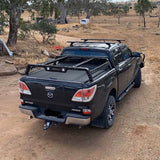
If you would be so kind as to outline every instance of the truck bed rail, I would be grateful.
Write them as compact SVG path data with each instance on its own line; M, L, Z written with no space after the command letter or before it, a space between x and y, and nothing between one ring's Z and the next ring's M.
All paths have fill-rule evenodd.
M39 64L30 64L27 66L25 74L28 75L29 75L29 73L32 69L37 68L42 68L46 70L44 71L58 72L62 72L64 73L68 71L66 70L74 70L81 71L85 71L90 81L93 81L93 75L91 75L98 71L105 68L105 67L109 66L111 69L111 65L108 59L108 58L104 57L106 58L96 58L98 57L91 58L87 58L83 61L72 66L57 66L56 62L59 62L64 60L68 58L73 58L73 56L62 56L64 57L60 57L55 59L54 60L47 63ZM95 59L103 59L105 60L104 63L101 64L92 69L90 69L87 67L81 67L81 65L83 65Z

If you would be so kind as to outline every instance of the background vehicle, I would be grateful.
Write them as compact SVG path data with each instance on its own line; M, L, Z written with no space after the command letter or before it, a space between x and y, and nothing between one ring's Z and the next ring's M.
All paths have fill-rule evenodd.
M80 22L80 24L85 25L87 25L88 24L90 20L88 19L81 19Z
M21 104L19 107L21 112L36 118L45 120L46 122L44 129L47 129L51 123L60 123L80 125L81 126L90 124L97 127L108 128L112 126L114 121L116 110L116 101L120 101L128 92L133 87L140 87L141 83L141 68L144 67L144 63L145 55L141 53L131 51L126 45L120 42L124 40L100 39L83 39L83 41L77 42L76 41L70 42L70 46L64 49L61 55L50 61L43 64L32 65L28 65L25 76L20 79L19 83L19 87L21 95ZM114 43L110 41L118 41L118 43Z

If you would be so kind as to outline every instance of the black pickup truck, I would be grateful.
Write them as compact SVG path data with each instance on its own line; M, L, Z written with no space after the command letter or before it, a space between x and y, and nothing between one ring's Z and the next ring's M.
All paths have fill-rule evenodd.
M116 101L120 101L128 92L133 87L140 87L141 83L141 68L144 67L145 54L137 52L133 52L125 45L120 42L124 40L102 39L82 39L82 41L71 41L69 46L62 51L61 55L56 57L56 58L41 64L29 64L27 67L25 76L22 77L19 82L19 88L21 101L21 105L19 107L21 112L28 115L32 118L36 118L45 120L44 129L47 129L51 124L58 123L72 124L81 126L86 125L90 125L103 128L108 128L112 126L115 118L116 108ZM117 44L112 42L117 41Z

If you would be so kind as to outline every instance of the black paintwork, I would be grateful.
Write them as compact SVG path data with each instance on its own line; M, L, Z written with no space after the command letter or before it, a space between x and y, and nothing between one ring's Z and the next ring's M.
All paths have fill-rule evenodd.
M94 46L89 44L81 46L74 46L73 44L63 50L61 55L54 60L44 64L38 65L29 65L27 68L26 75L21 78L20 80L26 83L32 94L33 95L29 95L21 94L21 99L23 99L25 103L23 106L28 105L37 107L38 112L36 117L38 118L39 113L45 114L45 110L49 110L53 111L77 114L83 116L82 111L83 108L89 108L92 110L91 119L92 121L100 116L103 111L105 105L109 94L111 94L116 97L114 98L118 101L126 91L132 84L139 69L139 68L144 66L144 59L141 55L141 53L136 52L132 52L127 46L121 43L110 43L110 45L107 44L106 48L99 45L100 43L96 42ZM88 88L96 84L97 86L97 90L93 99L89 102L73 102L72 98L76 91L83 88ZM55 87L57 89L53 90L54 91L45 89L45 86ZM37 71L30 73L30 70L37 67L42 69ZM53 94L53 98L48 98L47 93L50 92ZM73 111L74 108L78 111ZM31 102L34 104L27 104Z

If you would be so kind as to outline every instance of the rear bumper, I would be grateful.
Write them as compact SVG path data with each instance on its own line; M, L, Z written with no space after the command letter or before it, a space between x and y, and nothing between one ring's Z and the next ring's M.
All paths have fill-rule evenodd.
M34 107L28 106L24 106L20 105L19 108L22 113L33 117L35 118L35 111L36 111L38 110Z
M67 117L65 123L66 124L72 124L83 125L81 126L86 125L90 124L91 120L89 116L89 118L81 118L71 117Z
M89 116L84 116L80 114L71 112L66 112L66 114L64 114L64 116L60 118L55 116L46 116L43 111L39 107L26 105L20 105L19 108L22 113L33 117L35 118L42 119L48 121L50 121L60 123L70 124L81 125L86 125L90 124L91 121L91 117Z

